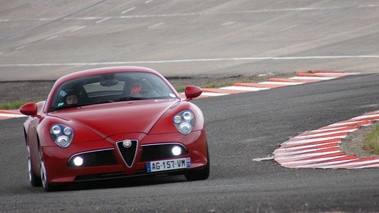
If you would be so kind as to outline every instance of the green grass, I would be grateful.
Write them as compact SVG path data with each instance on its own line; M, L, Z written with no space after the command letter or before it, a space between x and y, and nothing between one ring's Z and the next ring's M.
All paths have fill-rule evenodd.
M10 102L0 103L0 109L7 110L11 110L18 109L23 105L29 102L30 101L17 101L13 102Z
M365 143L364 148L371 153L378 154L379 154L379 124L377 124L373 130L367 135L365 139Z
M177 92L184 92L185 90L185 86L179 86L175 88Z

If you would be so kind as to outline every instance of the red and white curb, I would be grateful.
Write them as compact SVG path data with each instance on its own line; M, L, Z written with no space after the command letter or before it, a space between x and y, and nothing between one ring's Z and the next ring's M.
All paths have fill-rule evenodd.
M351 119L326 126L316 130L305 132L298 136L294 137L287 141L281 144L281 147L275 150L273 154L274 160L284 167L293 168L299 168L346 169L377 168L379 168L379 157L374 157L360 158L355 155L348 155L339 149L339 145L342 139L346 137L350 133L357 130L362 126L372 125L374 121L379 121L379 111L375 111Z
M0 120L8 119L13 118L22 117L26 117L20 113L19 110L0 110Z
M322 81L329 80L350 75L355 75L360 73L350 73L340 72L325 70L313 70L305 72L296 72L296 77L286 78L269 78L267 82L251 83L235 83L231 86L224 87L218 88L202 88L203 92L199 98L204 98L218 96L228 95L248 92L266 90L281 87L290 86ZM0 120L19 117L24 117L18 110L0 110ZM180 93L181 97L185 98L184 93Z
M289 78L269 78L267 82L251 83L235 83L231 86L224 87L218 88L203 88L203 92L199 98L204 98L218 96L228 95L241 93L271 89L280 87L291 86L309 83L322 81L329 80L350 75L355 75L360 73L348 73L340 72L325 70L313 70L305 72L295 72L296 76ZM184 99L184 93L181 93L181 95Z

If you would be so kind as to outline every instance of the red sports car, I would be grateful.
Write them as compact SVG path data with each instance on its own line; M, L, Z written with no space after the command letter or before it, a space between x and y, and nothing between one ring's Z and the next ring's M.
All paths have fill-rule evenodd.
M188 101L199 96L202 92L201 88L194 86L186 86L185 91L185 99L181 97L169 82L160 74L152 69L141 67L113 67L80 71L62 77L56 81L46 101L26 104L20 108L21 113L29 116L24 125L24 129L28 158L29 179L32 186L38 186L42 185L45 191L50 191L73 182L88 181L161 174L184 174L187 180L203 180L208 178L210 167L204 118L201 110L195 105Z

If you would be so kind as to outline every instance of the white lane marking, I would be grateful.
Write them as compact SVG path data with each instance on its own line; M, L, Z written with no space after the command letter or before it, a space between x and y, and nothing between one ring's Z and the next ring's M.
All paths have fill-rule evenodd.
M144 3L147 4L153 2L155 0L148 0Z
M274 156L266 156L268 157L259 158L255 158L251 160L254 161L258 161L256 162L264 161L273 160L274 158Z
M104 18L100 20L96 21L96 24L98 24L106 21L110 19L110 17L105 17L107 18Z
M225 22L219 25L223 26L226 26L231 25L236 23L232 21L228 22Z
M123 14L127 13L136 9L136 7L133 7L129 9L121 12L121 14Z
M152 29L164 24L164 22L161 22L150 26L148 26L148 29Z
M17 47L16 50L19 50L25 48L25 46L19 46L21 47Z
M54 39L59 35L73 30L74 29L76 29L76 26L72 26L72 27L65 28L59 31L55 32L52 34L45 35L34 37L28 39L24 42L22 42L26 45L31 43L36 42L44 41Z
M54 35L54 36L49 37L45 39L46 41L54 39L58 37L58 35Z
M36 67L47 66L88 66L109 65L113 65L136 64L154 64L173 63L177 63L200 62L204 62L227 61L243 61L266 60L300 60L312 58L315 59L338 59L342 56L305 56L303 57L252 57L230 58L215 58L193 59L189 59L167 60L145 61L130 61L108 62L98 62L88 63L84 62L70 63L47 63L25 64L0 64L0 67L15 67L32 66ZM364 56L360 55L355 56L343 56L343 58L379 58L379 55L368 55ZM317 79L325 79L323 80L331 79L335 78L323 77L317 77Z
M234 11L221 12L197 13L191 13L173 14L151 15L146 15L124 16L120 16L110 17L113 18L121 18L119 19L128 18L144 18L148 17L152 18L157 17L164 17L187 16L195 16L204 15L227 14L231 14L254 13L260 13L283 12L302 11L306 12L311 11L326 10L330 10L347 9L344 7L318 7L320 8L312 7L305 7L303 8L288 8L276 9L256 10ZM35 19L0 19L0 21L23 21L27 20L32 21L49 21L56 20L56 18L37 18ZM81 20L98 19L102 19L105 17L71 17L69 18L65 18L65 20ZM358 5L357 8L368 8L379 7L379 5ZM147 4L153 2L153 0L148 0L144 2Z
M88 26L80 26L78 27L73 29L69 32L74 32L85 28Z

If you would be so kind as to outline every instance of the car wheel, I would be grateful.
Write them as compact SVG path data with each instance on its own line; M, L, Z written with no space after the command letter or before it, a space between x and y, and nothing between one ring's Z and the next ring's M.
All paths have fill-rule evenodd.
M207 148L207 164L204 168L193 170L188 171L185 175L185 178L190 181L200 180L204 180L208 178L209 177L210 169L209 153Z
M40 186L42 185L41 180L38 176L34 173L32 165L33 165L33 163L31 157L30 149L29 145L27 145L28 159L28 168L29 176L29 180L32 186L37 187L35 186Z
M46 192L53 191L62 190L64 190L68 187L65 185L53 185L48 182L47 177L47 172L46 167L45 165L42 151L40 149L40 172L42 185L44 189Z
M51 189L50 185L47 180L46 168L44 162L43 154L41 150L39 151L40 159L40 173L42 185L45 191L51 191L52 187Z

